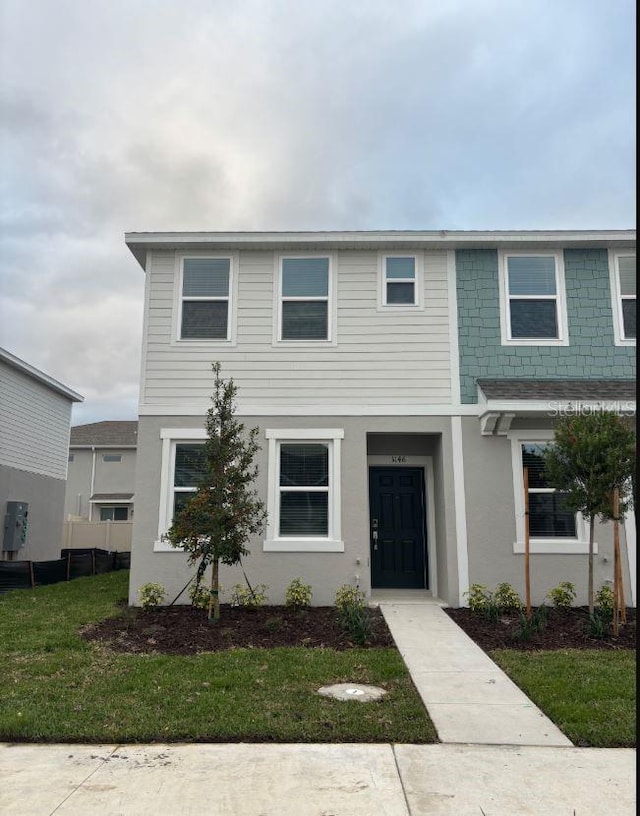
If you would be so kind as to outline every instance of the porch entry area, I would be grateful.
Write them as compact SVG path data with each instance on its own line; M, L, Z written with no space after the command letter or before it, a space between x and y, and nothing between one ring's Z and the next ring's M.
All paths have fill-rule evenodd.
M369 497L371 537L371 588L426 589L428 584L426 548L426 524L424 478L423 468L413 467L374 467L369 467Z

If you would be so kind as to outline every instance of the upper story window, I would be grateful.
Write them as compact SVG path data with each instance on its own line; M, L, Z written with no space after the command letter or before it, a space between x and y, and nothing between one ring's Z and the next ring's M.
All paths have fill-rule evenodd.
M122 454L103 454L102 458L103 462L108 463L120 463L122 460Z
M524 345L567 345L568 339L562 255L558 253L527 254L523 253L501 253L500 260L501 330L503 344Z
M279 340L306 341L331 340L330 302L331 292L330 259L326 257L285 257L281 259L280 282L280 293Z
M218 340L230 340L231 290L231 259L227 257L186 257L182 259L180 294L180 320L179 339Z
M70 463L74 462L74 454L71 454L71 452L68 456L68 462Z
M417 305L416 261L415 257L400 257L386 256L384 260L384 276L383 305Z
M378 310L396 309L400 310L410 307L422 307L422 268L420 255L389 255L379 252Z
M618 345L635 345L636 341L636 257L635 253L613 253L611 268L615 339Z

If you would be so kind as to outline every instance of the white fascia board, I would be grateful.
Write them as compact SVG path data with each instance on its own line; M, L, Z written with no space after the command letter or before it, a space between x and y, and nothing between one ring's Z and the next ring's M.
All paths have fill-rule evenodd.
M619 248L635 248L636 230L606 230L490 231L438 230L432 231L383 231L223 232L125 232L125 243L144 269L146 250L151 249L201 248L248 249L279 248L283 249L398 248L404 246L426 249L451 249L469 247L479 248L552 246L561 247L596 245Z
M71 402L84 402L84 397L63 384L2 348L0 348L0 360L4 361L9 366L23 373L69 399Z

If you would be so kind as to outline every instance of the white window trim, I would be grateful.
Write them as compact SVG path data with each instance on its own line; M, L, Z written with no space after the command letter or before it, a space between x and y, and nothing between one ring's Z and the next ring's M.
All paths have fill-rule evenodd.
M622 306L623 297L621 293L618 262L620 257L636 256L636 253L631 251L613 250L609 250L610 291L611 291L613 319L615 345L632 347L636 346L636 338L625 338L624 325Z
M202 251L176 253L175 262L175 280L172 334L172 345L180 345L201 346L208 349L211 345L236 346L238 286L238 270L239 266L238 253L218 253ZM229 259L229 276L228 305L227 334L226 338L181 338L183 277L184 260L189 258L207 259ZM213 301L226 299L218 297L208 297L196 298L188 297L187 300Z
M528 443L553 443L553 434L548 431L540 430L525 430L506 433L511 442L512 466L516 531L516 541L513 545L513 554L523 554L525 550L524 538L525 523L524 482L523 475L521 445ZM589 549L588 532L588 525L581 513L576 513L576 538L530 538L529 545L530 554L587 554ZM598 553L598 545L594 542L594 552Z
M285 345L288 347L331 346L337 345L337 263L335 253L317 252L309 252L307 253L285 254L276 254L274 260L274 279L273 332L273 346ZM282 339L282 282L283 278L282 271L284 259L328 258L328 266L327 323L327 339ZM302 296L298 298L291 297L286 300L325 300L325 297L312 297Z
M498 255L500 307L501 340L502 346L569 346L565 278L563 252L521 251L513 251L499 250ZM558 330L559 338L511 338L510 316L507 265L507 257L553 257L555 261L556 283L556 293L555 297ZM552 299L552 296L542 296L530 299ZM515 299L526 299L525 295Z
M160 493L158 535L153 547L154 552L183 552L182 548L176 548L172 546L163 538L172 523L174 487L173 482L175 466L176 444L198 441L206 442L207 436L205 428L164 428L159 432L162 443Z
M266 536L263 546L264 552L344 552L344 542L341 538L341 441L344 437L344 429L306 429L266 429L265 434L268 444L268 518ZM328 537L279 537L277 533L279 526L279 456L280 442L295 441L308 443L321 442L329 442L329 520Z
M424 310L424 258L422 253L400 252L393 253L383 252L378 252L378 277L377 310L384 312L403 312L414 310ZM414 281L414 304L387 304L387 292L386 263L388 258L412 258L414 262L415 275ZM411 279L392 279L393 282L409 282Z

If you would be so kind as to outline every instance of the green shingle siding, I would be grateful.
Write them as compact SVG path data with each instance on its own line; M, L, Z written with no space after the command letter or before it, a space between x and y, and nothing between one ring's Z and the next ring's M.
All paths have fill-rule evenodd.
M501 346L498 257L497 250L461 250L456 252L457 289L460 361L461 397L463 403L475 403L477 399L476 379L481 378L538 377L547 379L562 378L635 378L635 347L615 346L607 250L564 250L565 277L569 339L569 346Z

